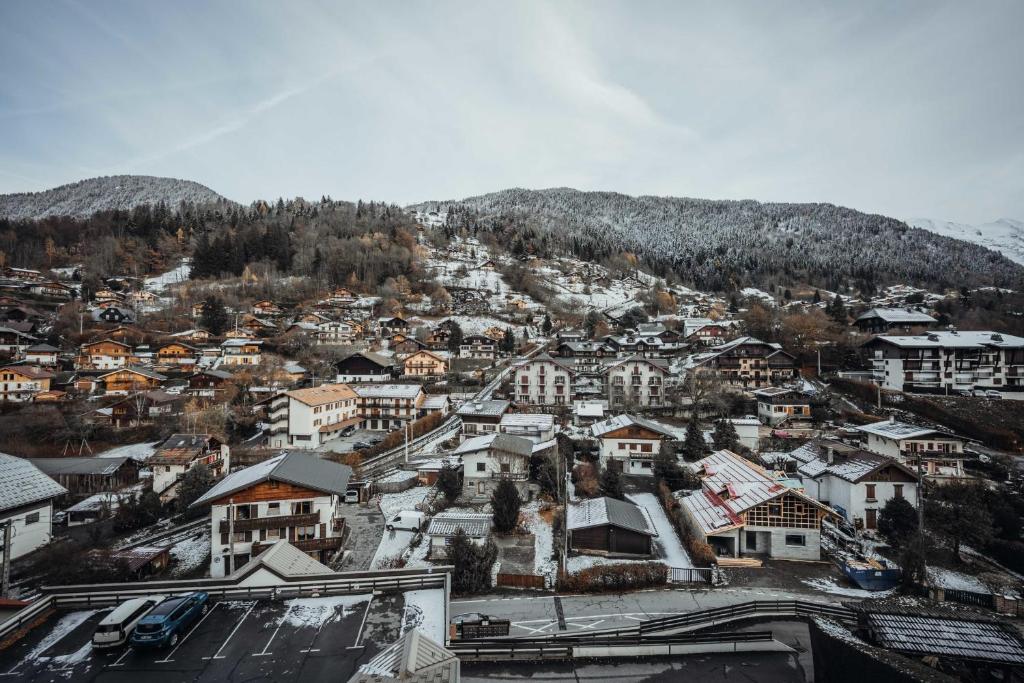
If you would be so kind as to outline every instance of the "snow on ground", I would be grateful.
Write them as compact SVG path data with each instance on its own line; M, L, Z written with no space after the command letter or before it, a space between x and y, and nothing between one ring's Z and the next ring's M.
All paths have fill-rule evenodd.
M326 624L333 621L339 621L353 611L355 607L371 600L372 594L362 594L358 595L344 595L314 598L298 598L285 601L287 610L279 623L288 625L294 628L309 628L320 629Z
M557 570L557 562L552 559L553 541L553 533L551 525L540 515L540 503L533 502L521 507L521 519L524 524L534 536L534 570L536 574L548 577L553 581Z
M567 563L567 571L572 574L597 566L623 564L637 561L620 558L611 558L599 556L585 555L576 555L578 556L569 557Z
M990 593L989 588L976 577L940 567L928 566L927 571L929 584L940 588L983 593Z
M751 287L746 287L739 292L742 297L752 297L761 299L765 303L774 306L776 302L774 297L770 294L762 290Z
M209 563L211 547L208 529L204 527L203 532L192 537L175 543L170 550L170 554L177 563L172 573L176 576L183 576L191 573Z
M897 589L895 588L885 591L871 591L839 585L834 578L828 577L822 577L801 581L805 584L817 590L832 594L860 598L876 598L887 597L895 593Z
M418 628L423 634L437 643L444 643L447 625L445 621L446 615L444 590L440 589L426 589L405 592L405 610L403 620L402 635L409 629Z
M156 292L161 292L169 286L175 284L189 280L191 268L189 259L183 259L177 267L163 274L145 279L144 284L144 289Z
M81 625L101 610L84 610L69 613L62 617L49 632L29 653L23 661L32 661L39 660L42 654L48 650Z
M105 458L128 457L145 460L152 456L160 442L158 441L149 443L143 442L119 446L100 453L95 457Z
M662 560L671 567L680 568L690 568L695 567L683 546L675 529L655 495L650 493L628 494L628 499L635 504L646 509L654 523L658 536L655 540L663 556Z
M404 556L417 532L407 530L397 530L389 531L384 529L381 540L371 562L370 570L380 570L387 561Z
M379 503L380 510L387 520L394 515L403 510L416 510L418 504L422 503L430 491L432 487L424 486L417 486L402 492L392 493L386 493L381 495Z

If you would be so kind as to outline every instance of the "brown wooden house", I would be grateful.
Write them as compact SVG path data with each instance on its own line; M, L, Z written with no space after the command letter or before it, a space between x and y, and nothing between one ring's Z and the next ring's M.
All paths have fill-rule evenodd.
M581 501L568 507L567 522L570 548L580 553L610 556L647 557L652 554L652 540L657 534L653 522L644 509L632 503L611 498L604 497Z

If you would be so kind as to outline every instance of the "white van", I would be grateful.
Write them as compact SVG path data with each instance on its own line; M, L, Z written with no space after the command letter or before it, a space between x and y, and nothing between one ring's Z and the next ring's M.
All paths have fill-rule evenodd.
M412 511L404 510L397 513L394 517L387 521L386 528L388 531L401 530L420 531L423 527L426 518L425 513L418 511Z
M157 595L129 599L119 605L102 620L95 630L92 640L93 647L99 649L115 647L126 643L133 629L139 621L166 597Z

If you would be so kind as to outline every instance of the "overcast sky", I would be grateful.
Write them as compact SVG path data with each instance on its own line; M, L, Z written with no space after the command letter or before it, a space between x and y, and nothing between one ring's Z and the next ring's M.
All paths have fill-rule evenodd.
M1024 2L717 2L418 2L155 2L8 0L0 4L0 192L39 190L91 176L128 173L191 178L239 202L286 196L380 199L402 203L463 197L510 187L569 187L692 197L831 202L888 215L982 222L1004 217L1024 218Z

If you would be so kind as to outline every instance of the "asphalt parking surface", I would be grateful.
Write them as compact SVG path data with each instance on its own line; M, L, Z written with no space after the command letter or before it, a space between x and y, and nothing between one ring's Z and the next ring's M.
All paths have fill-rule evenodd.
M107 650L93 650L90 643L94 628L111 609L60 611L0 653L0 681L81 681L171 683L186 681L345 681L369 659L400 636L404 601L402 594L372 596L368 594L279 601L231 601L212 603L208 613L198 619L176 646L157 649L135 649L123 646Z

